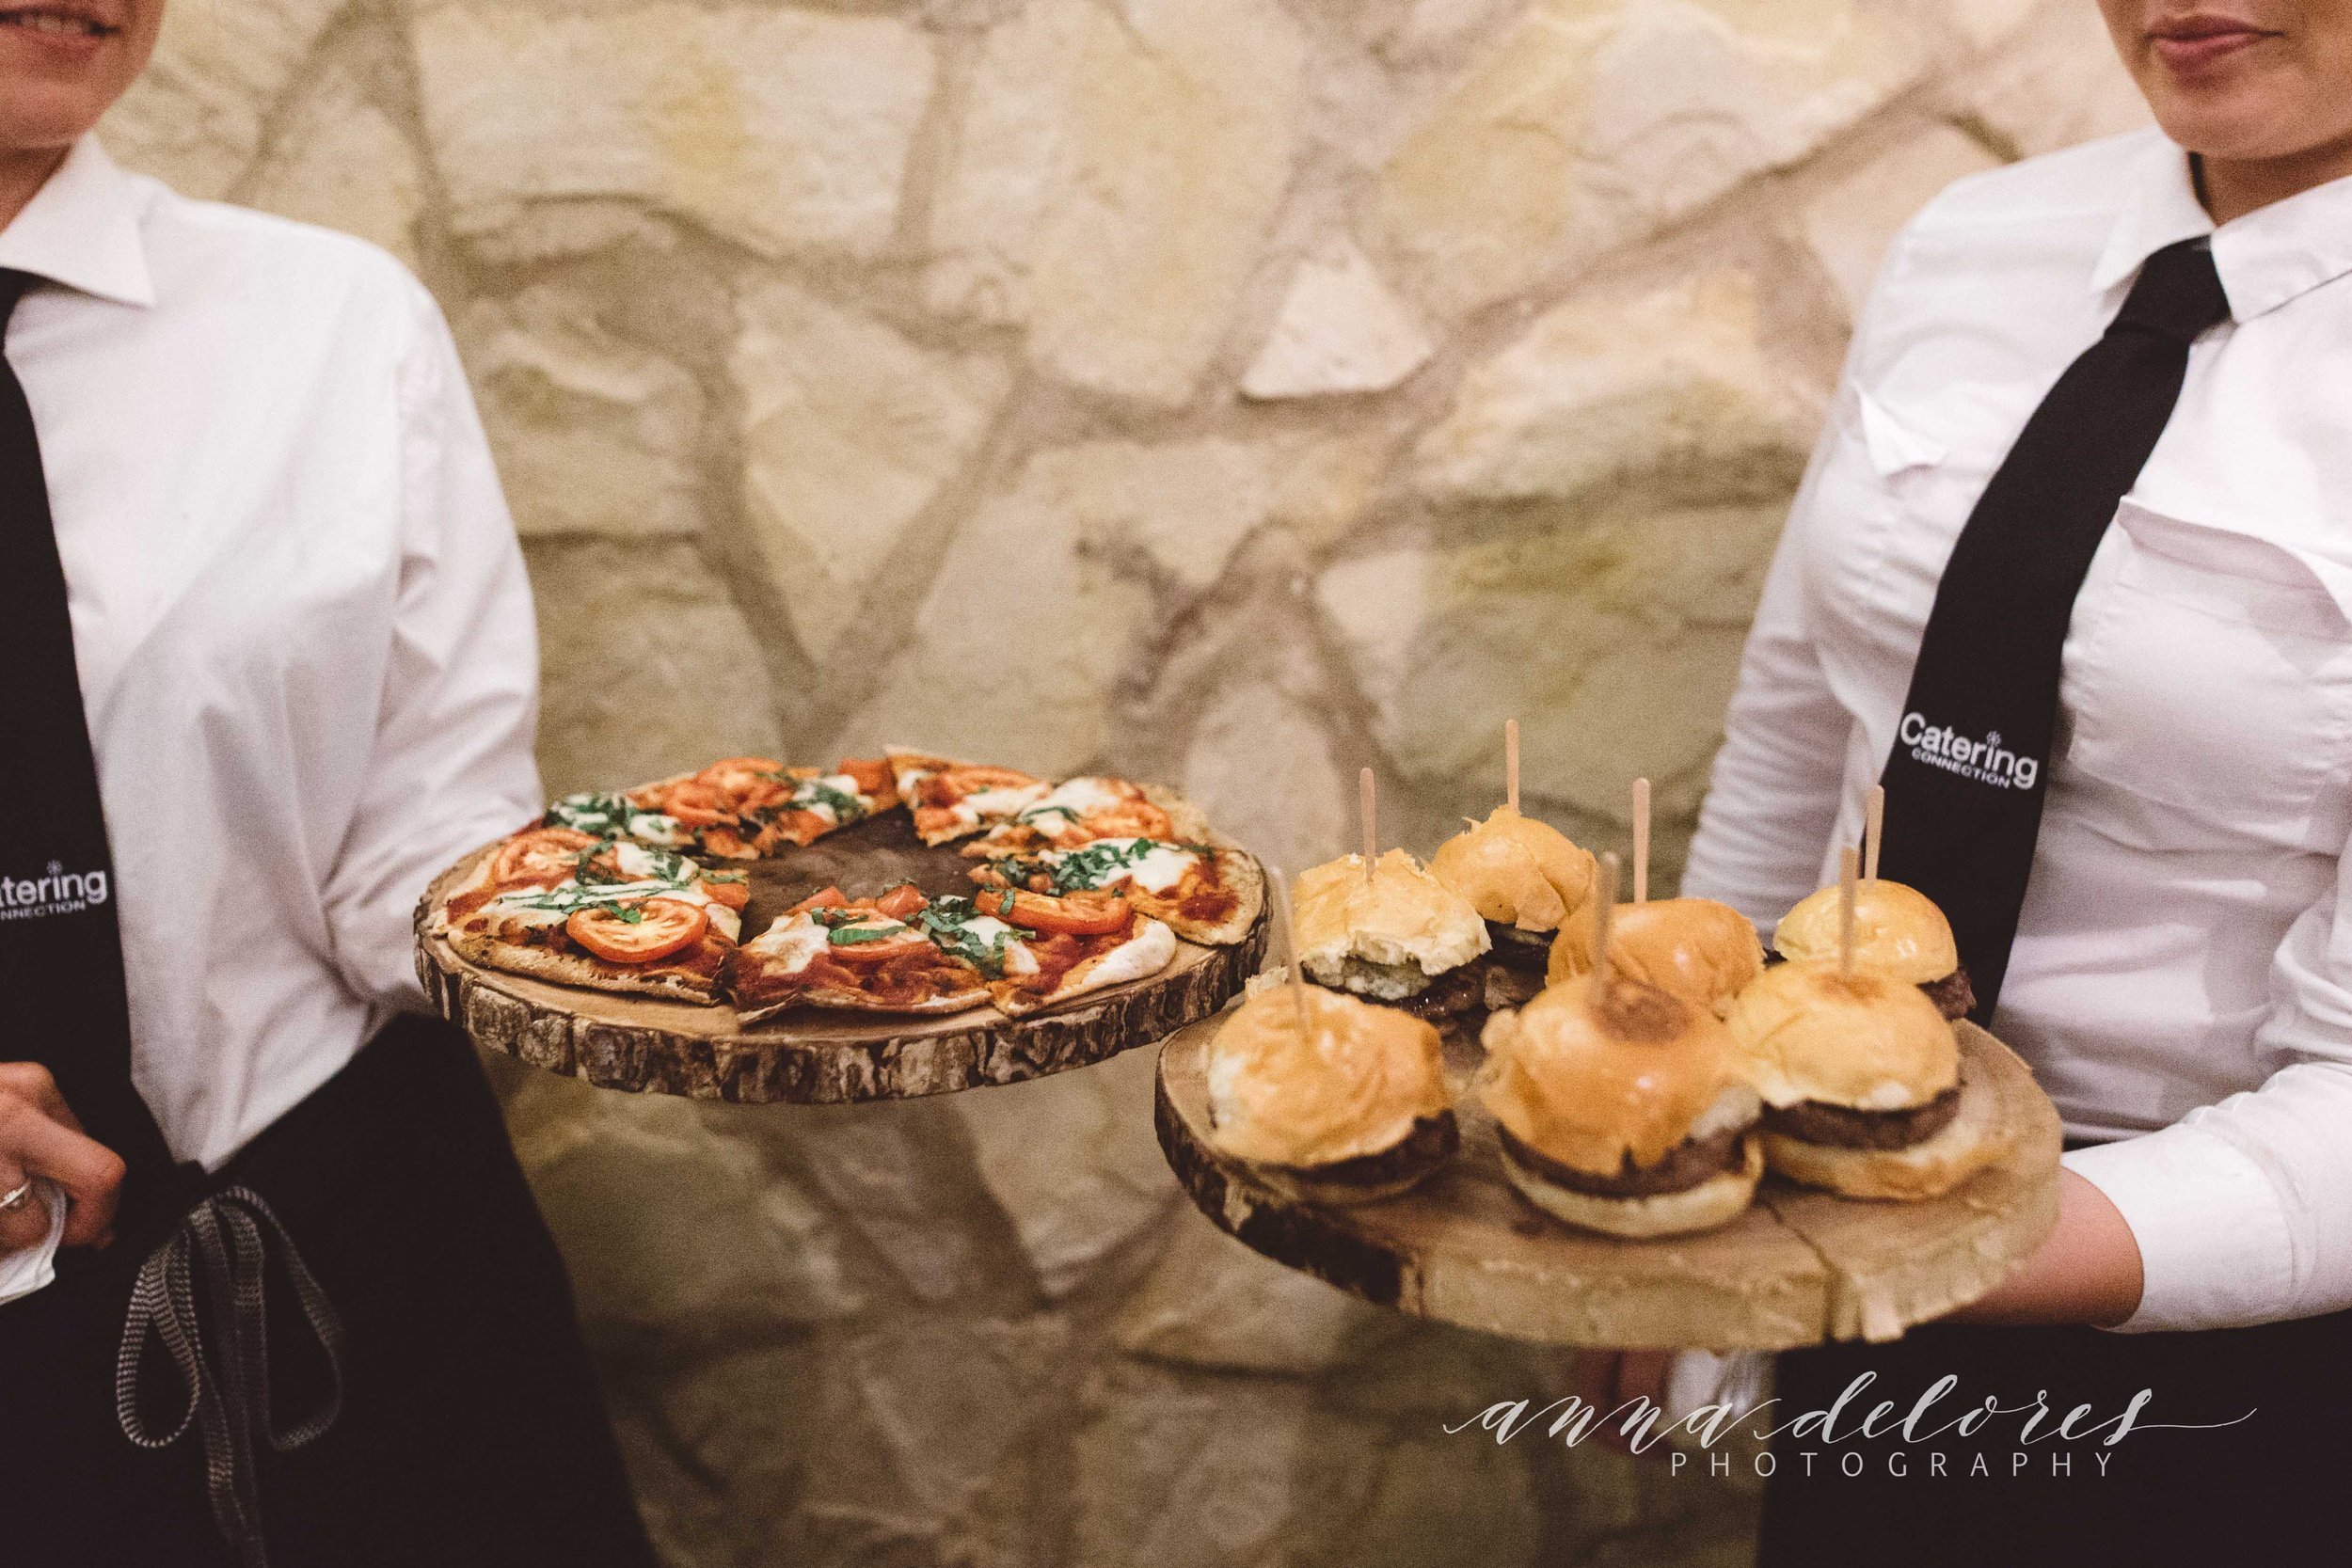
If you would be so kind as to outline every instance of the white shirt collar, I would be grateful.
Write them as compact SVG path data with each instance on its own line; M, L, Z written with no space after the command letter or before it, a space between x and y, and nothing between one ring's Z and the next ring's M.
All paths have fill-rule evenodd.
M2245 323L2352 271L2352 178L2340 179L2268 205L2217 228L2198 198L2186 155L2174 144L2153 132L2111 234L2090 280L2094 292L2106 292L2132 275L2152 253L2178 241L2211 234L2216 263L2235 321Z
M156 301L139 221L145 205L139 184L114 164L91 135L77 140L64 162L0 234L0 267L24 272L87 293L129 305L150 308Z

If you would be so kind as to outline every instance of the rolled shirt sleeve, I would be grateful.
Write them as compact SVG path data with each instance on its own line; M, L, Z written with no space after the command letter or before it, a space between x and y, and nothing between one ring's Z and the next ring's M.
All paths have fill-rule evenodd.
M2302 1317L2352 1307L2352 909L2340 873L2334 887L2293 924L2272 964L2270 1014L2257 1037L2258 1048L2280 1065L2260 1087L2189 1112L2172 1126L2140 1136L2071 1152L2064 1164L2099 1187L2128 1223L2140 1250L2145 1282L2139 1307L2120 1328L2128 1332L2211 1329Z
M537 645L532 602L520 551L481 424L444 321L429 295L413 287L416 332L400 381L403 547L393 636L367 784L325 891L338 968L355 991L382 1006L416 1009L424 1004L413 962L412 911L431 879L468 849L517 828L537 813L543 800L532 749L536 722Z

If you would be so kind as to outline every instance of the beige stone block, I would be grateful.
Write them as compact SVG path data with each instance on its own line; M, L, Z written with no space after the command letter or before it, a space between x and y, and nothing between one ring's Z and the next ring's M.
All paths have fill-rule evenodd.
M993 360L924 350L886 325L777 280L745 297L729 370L741 398L745 510L774 584L790 610L795 635L813 658L827 660L860 624L863 596L878 577L902 571L904 530L977 451L1009 385L1008 373Z
M1352 784L1333 757L1328 738L1312 709L1272 684L1237 671L1215 692L1195 728L1182 774L1184 793L1203 809L1220 830L1275 864L1293 871L1332 858L1348 844L1354 825Z
M414 226L424 204L423 172L419 153L403 132L367 96L363 86L349 70L337 65L314 75L284 116L275 145L256 167L247 194L251 205L281 215L346 232L376 244L415 268Z
M1057 377L1091 389L1169 405L1188 401L1224 338L1287 187L1301 105L1305 45L1297 27L1273 0L1037 0L1016 19L989 32L931 220L928 296L938 309L1026 326L1029 355Z
M1947 89L1948 100L1959 113L1973 116L1994 136L2008 142L2022 156L2032 156L2147 125L2151 119L2145 102L2118 57L2095 6L2060 3L2044 7L2010 42L1981 67L1961 76Z
M592 539L542 539L527 546L539 615L543 670L539 755L549 794L628 784L703 766L717 756L777 753L782 742L755 636L720 579L691 544L678 540L635 544Z
M1851 318L1858 317L1892 241L1907 221L1934 196L1958 179L1999 166L2001 161L1973 138L1950 125L1938 123L1900 142L1815 195L1804 210L1804 227L1816 257L1836 286Z
M1196 1215L1187 1213L1173 1223L1171 1243L1113 1322L1112 1338L1128 1354L1207 1370L1306 1377L1319 1374L1364 1350L1406 1333L1408 1321L1305 1275L1263 1259Z
M633 537L694 534L703 528L705 505L697 470L704 397L691 373L660 355L615 338L596 324L592 300L553 285L535 285L506 300L480 302L458 319L457 332L518 530L525 535L585 534Z
M743 6L701 7L674 1L557 15L512 4L431 6L412 23L422 105L455 229L468 235L506 228L533 203L616 198L642 199L766 255L828 250L869 257L883 248L893 230L909 150L936 76L935 49L923 32L894 18Z
M171 0L150 69L102 122L102 135L110 151L128 166L161 178L187 196L212 199L227 194L261 150L271 113L342 0Z
M1465 375L1452 412L1417 443L1411 479L1422 495L1443 503L1568 499L1636 478L1652 477L1680 488L1753 493L1759 471L1772 486L1810 443L1811 413L1789 375L1773 362L1761 341L1756 280L1745 272L1719 270L1633 296L1580 295L1537 319L1518 340Z
M1448 311L1476 308L1530 287L1558 267L1649 232L1721 196L1747 176L1800 159L1917 79L1928 58L1919 34L1897 14L1852 0L1797 0L1769 7L1735 0L1538 0L1392 155L1381 173L1374 211L1389 244L1412 261L1420 293Z
M1300 1467L1322 1441L1309 1389L1295 1383L1268 1377L1204 1381L1157 1367L1114 1364L1089 1393L1075 1441L1075 1471L1072 1482L1073 1560L1092 1568L1158 1568L1167 1564L1243 1564L1285 1562L1284 1528L1305 1505L1296 1492Z
M1661 816L1673 817L1693 805L1735 677L1745 626L1782 516L1781 505L1637 511L1582 527L1549 512L1444 550L1397 549L1337 563L1317 581L1317 600L1372 710L1375 736L1406 782L1437 789L1500 775L1502 725L1516 717L1526 734L1523 784L1531 795L1594 816L1623 819L1629 781L1644 773L1655 781Z
M595 1329L688 1326L696 1334L755 1334L770 1326L846 1316L863 1307L866 1294L852 1279L843 1235L804 1190L771 1179L754 1152L707 1129L687 1101L589 1094L574 1100L558 1118L542 1110L517 1146L536 1196L570 1267L583 1319Z
M1041 451L1025 463L1011 491L991 500L960 530L877 696L850 722L845 744L901 742L983 755L1041 771L1069 772L1104 754L1108 716L1146 637L1170 609L1189 604L1220 581L1246 539L1272 522L1312 532L1361 504L1370 468L1353 442L1285 436L1255 445L1220 438L1156 444L1104 440ZM1048 617L1053 635L1032 634Z
M1243 377L1243 390L1252 398L1267 400L1337 393L1382 391L1398 385L1428 360L1435 348L1428 336L1382 281L1369 261L1351 241L1300 261L1271 332Z
M1057 1300L1083 1284L1102 1259L1147 1229L1165 1227L1182 1200L1152 1131L1156 1053L1138 1049L1089 1069L953 1098L974 1148L981 1178L1013 1225L1044 1294Z

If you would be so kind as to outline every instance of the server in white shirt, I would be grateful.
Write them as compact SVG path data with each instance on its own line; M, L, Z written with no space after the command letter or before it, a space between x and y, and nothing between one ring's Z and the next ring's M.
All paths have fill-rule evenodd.
M1939 1377L1961 1379L1917 1440L1785 1441L1764 1510L1763 1562L2065 1563L2271 1560L2341 1531L2332 1471L2352 1394L2352 0L2101 0L2114 38L2162 126L1962 181L1899 236L1860 324L1832 416L1770 574L1685 882L1765 926L1831 876L1873 783L1888 787L1887 871L1945 903L1994 1029L2025 1056L2061 1111L2069 1136L2058 1230L2019 1275L1977 1307L1888 1347L1840 1347L1780 1358L1780 1419L1826 1405L1866 1370L1844 1428L1885 1400L1900 1418ZM2037 1441L1950 1432L1965 1405L2028 1407L2042 1394L2054 1410ZM2147 1388L2139 1431L2111 1447L2048 1432L2077 1402L2108 1420ZM1970 1472L1989 1446L2000 1473Z
M38 0L0 11L0 1561L36 1565L644 1565L652 1560L584 1354L564 1273L465 1041L423 1016L410 955L410 910L435 867L533 814L534 630L519 553L451 341L429 295L391 260L353 239L188 199L114 167L88 131L146 63L163 0Z

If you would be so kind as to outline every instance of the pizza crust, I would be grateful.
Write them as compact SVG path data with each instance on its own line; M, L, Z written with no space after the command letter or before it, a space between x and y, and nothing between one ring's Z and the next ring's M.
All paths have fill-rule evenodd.
M1177 953L1175 934L1166 924L1137 914L1134 934L1117 946L1073 966L1053 992L1040 997L1021 990L1015 981L1000 981L989 989L999 1009L1009 1017L1021 1017L1056 1006L1086 993L1156 975L1173 960Z
M1208 924L1184 916L1175 898L1165 898L1129 883L1124 895L1139 912L1168 925L1182 939L1202 945L1234 945L1247 938L1263 912L1265 895L1264 873L1254 858L1241 851L1214 847L1209 854L1222 884L1235 895L1234 909L1225 919Z
M602 990L651 995L713 1006L720 1001L714 977L660 963L635 968L608 964L592 958L512 942L458 925L447 927L446 938L457 955L484 967L565 985Z

